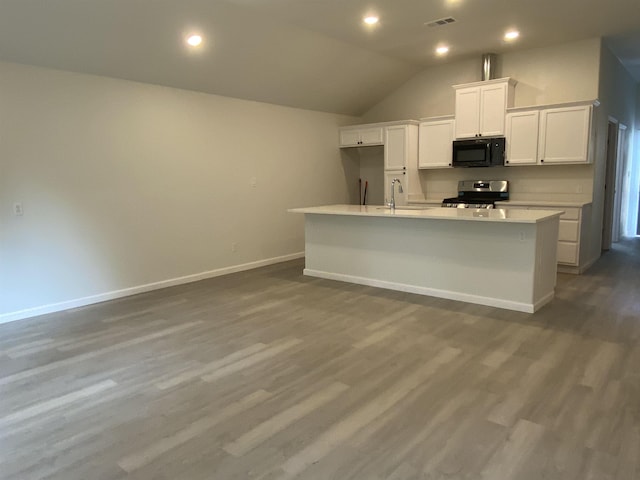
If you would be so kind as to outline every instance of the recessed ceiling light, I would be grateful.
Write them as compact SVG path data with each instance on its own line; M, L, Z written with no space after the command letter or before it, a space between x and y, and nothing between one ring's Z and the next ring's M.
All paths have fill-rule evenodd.
M445 45L441 45L436 48L436 54L441 56L447 54L449 51L449 47Z
M515 30L512 30L505 33L504 38L505 40L510 41L514 40L518 38L520 34L519 31Z
M374 25L378 23L380 18L374 15L370 15L368 16L367 16L363 19L364 23L368 24L369 25Z
M195 47L200 45L202 42L202 36L195 34L191 35L187 38L187 43L190 45Z

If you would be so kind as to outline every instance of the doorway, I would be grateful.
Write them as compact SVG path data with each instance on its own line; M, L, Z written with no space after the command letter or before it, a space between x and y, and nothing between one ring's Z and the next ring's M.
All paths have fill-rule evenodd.
M607 135L606 162L605 171L604 198L604 206L602 232L602 250L606 251L610 250L613 238L614 206L615 206L616 166L618 158L618 121L609 116Z
M612 239L613 243L619 242L622 235L623 229L622 220L623 222L622 209L624 189L623 187L624 177L627 171L629 159L628 155L627 126L622 123L618 124L617 141L617 154L615 180L615 186L613 210L613 218Z

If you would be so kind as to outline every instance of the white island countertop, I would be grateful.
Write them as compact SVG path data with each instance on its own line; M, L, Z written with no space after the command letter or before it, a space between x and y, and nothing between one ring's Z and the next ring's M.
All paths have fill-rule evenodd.
M392 217L403 218L490 222L532 224L542 222L561 215L564 211L546 210L469 209L447 208L420 208L415 205L409 206L400 206L393 210L383 206L369 205L365 206L338 204L333 205L288 209L292 213L369 217Z

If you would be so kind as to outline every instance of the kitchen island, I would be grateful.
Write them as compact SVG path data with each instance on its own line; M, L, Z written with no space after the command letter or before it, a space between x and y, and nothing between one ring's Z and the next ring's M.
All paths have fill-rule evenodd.
M292 209L288 212L305 214L305 275L415 293L532 313L553 299L556 280L556 253L560 211L483 209L432 208L428 209L400 207L394 210L380 206L330 205L326 206Z

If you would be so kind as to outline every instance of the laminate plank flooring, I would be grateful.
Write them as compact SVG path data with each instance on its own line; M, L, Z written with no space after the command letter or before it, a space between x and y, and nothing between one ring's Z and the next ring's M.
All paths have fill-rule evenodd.
M12 323L0 325L0 479L115 480L285 479L432 480L640 480L640 238L620 242L582 276L559 274L555 300L534 315L302 276L303 261L294 261Z

